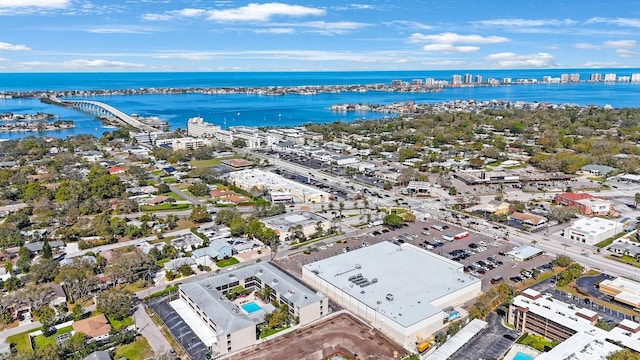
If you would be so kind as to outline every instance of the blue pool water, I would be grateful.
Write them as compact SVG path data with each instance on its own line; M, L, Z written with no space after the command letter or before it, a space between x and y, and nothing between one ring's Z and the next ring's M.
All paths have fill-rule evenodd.
M527 354L521 352L517 352L513 359L514 360L532 360L535 358Z
M250 314L251 313L255 312L261 309L261 307L257 304L254 302L250 302L242 305L240 306L244 309L243 310Z

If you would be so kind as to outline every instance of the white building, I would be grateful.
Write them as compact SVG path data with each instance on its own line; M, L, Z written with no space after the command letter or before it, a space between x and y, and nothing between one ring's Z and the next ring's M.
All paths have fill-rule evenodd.
M216 133L221 130L221 127L210 123L205 122L203 118L199 117L194 117L187 120L187 135L195 137L202 137L211 138L215 137Z
M174 151L183 150L190 150L197 149L202 147L211 145L211 141L209 140L199 138L183 137L185 138L161 139L156 140L155 145L158 146L170 146Z
M296 202L303 203L327 203L334 197L331 194L283 177L277 174L256 169L249 169L233 172L229 174L229 181L241 188L248 191L253 188L261 190L265 190L280 192L288 192L292 195Z
M474 299L481 291L481 280L463 273L463 265L407 243L397 246L386 241L302 266L302 280L322 292L341 306L357 315L399 343L412 348L418 338L427 338L443 327L449 316L442 310L451 306L456 307Z
M318 222L324 231L330 228L331 224L330 220L313 212L307 211L295 213L286 213L279 215L262 219L261 221L268 227L272 229L279 234L281 240L286 242L286 239L289 234L289 229L298 226L300 226L303 233L307 237L317 231L316 227Z
M171 305L209 349L212 355L216 357L248 347L256 344L256 325L264 322L265 315L275 309L270 303L274 301L279 304L287 303L292 318L298 318L301 326L316 320L327 314L328 306L327 298L306 287L269 263L258 263L216 275L198 281L179 285L179 299L172 301ZM252 292L249 296L235 301L228 300L225 295L236 286L242 286ZM252 291L259 291L270 288L269 299L257 299ZM250 302L252 307L245 307Z
M600 218L581 218L572 225L564 230L564 238L589 244L590 245L594 245L623 231L623 224L619 222Z

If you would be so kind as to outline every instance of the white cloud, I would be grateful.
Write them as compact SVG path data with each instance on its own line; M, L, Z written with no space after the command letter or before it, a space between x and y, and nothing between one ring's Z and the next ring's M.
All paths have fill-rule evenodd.
M455 33L448 32L444 33L427 35L419 33L415 33L410 36L409 42L413 43L428 42L443 44L491 44L509 42L508 38L500 36L483 36L475 34L469 35L462 35Z
M123 69L134 68L138 69L146 66L144 64L140 64L117 61L113 61L98 59L94 60L78 59L54 63L56 62L50 62L38 61L24 62L20 63L21 66L29 68L59 68L69 70L98 69L106 69L110 68L117 69Z
M65 8L70 4L70 0L0 0L0 8L20 8L29 7L52 8Z
M464 64L464 61L458 60L432 60L434 61L429 61L423 62L423 64L431 66L442 67L454 66L458 66Z
M609 41L605 41L602 45L609 48L622 49L627 49L634 48L638 45L637 44L636 40L613 40Z
M26 51L31 50L30 48L24 45L11 44L9 43L4 42L0 42L0 51Z
M551 54L547 53L540 53L524 55L520 55L510 52L504 52L500 53L489 54L486 59L493 62L500 67L509 68L543 68L556 66L555 60Z
M586 22L587 24L596 23L603 23L613 25L628 27L640 27L640 19L636 18L611 18L595 17L587 20Z
M105 34L147 34L151 32L147 29L143 29L138 27L124 26L117 27L104 27L90 28L85 30L90 33Z
M197 17L205 14L207 12L206 11L202 9L186 8L184 9L170 12L174 15L182 17Z
M171 52L166 52L158 54L153 55L152 58L163 59L181 59L194 61L211 60L216 58L217 56L216 54L207 52L197 52L169 51Z
M237 8L221 10L211 10L207 12L209 20L224 22L245 21L269 21L271 18L279 16L293 17L316 16L320 16L326 13L323 9L309 7L297 5L291 5L273 2L260 4L256 3L251 3L245 6Z
M620 67L623 65L618 62L614 61L610 62L599 62L591 61L583 64L583 67L596 68L613 68Z
M580 42L582 43L576 43L574 46L575 48L580 49L593 50L600 49L600 46L588 43Z
M311 22L305 22L294 24L288 24L288 26L296 26L306 28L310 28L314 30L312 32L328 35L338 34L342 34L368 26L370 24L346 21L338 22L313 21Z
M475 22L476 24L492 26L513 27L531 27L554 26L567 26L576 24L576 21L569 19L531 19L513 18L508 19L494 19L486 20Z
M616 49L616 53L619 57L626 58L630 58L639 57L640 55L637 51L633 51L629 49Z
M393 21L382 23L388 26L404 28L407 28L421 30L431 30L432 26L430 25L418 22L402 20L395 20Z
M291 28L284 27L281 27L277 28L258 29L254 31L255 33L264 34L290 34L295 33L295 29Z
M476 46L455 46L451 44L444 44L437 43L433 44L428 44L423 47L423 50L427 51L431 51L447 53L468 53L478 51L480 48Z
M146 14L143 14L142 17L143 20L152 21L167 21L173 19L173 16L169 14L155 14L150 13Z

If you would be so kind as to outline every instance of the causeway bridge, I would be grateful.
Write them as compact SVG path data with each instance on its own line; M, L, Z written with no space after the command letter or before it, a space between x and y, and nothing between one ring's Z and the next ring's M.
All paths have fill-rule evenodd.
M62 100L54 97L50 97L49 100L60 105L77 109L83 112L98 116L108 117L113 118L121 123L145 132L154 132L159 130L134 118L126 114L112 106L101 102L90 100Z

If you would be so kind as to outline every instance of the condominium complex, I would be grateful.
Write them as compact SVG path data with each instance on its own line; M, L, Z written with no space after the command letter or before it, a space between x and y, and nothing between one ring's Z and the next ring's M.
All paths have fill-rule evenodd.
M554 298L549 294L543 294L531 289L526 289L512 300L508 315L508 322L514 326L517 331L524 333L532 333L543 336L548 339L555 340L563 343L535 359L586 359L600 359L610 353L622 349L614 343L620 343L635 351L640 351L640 324L627 319L623 320L610 331L603 330L595 325L599 318L598 314L593 311L565 303L561 300Z
M257 325L265 322L265 316L275 310L272 303L287 304L291 319L297 319L300 326L315 321L328 313L328 302L326 297L310 289L269 263L258 263L216 275L198 281L179 285L179 299L172 301L170 304L208 348L214 357L237 351L257 343ZM240 286L250 291L249 295L230 300L226 296L233 289Z

